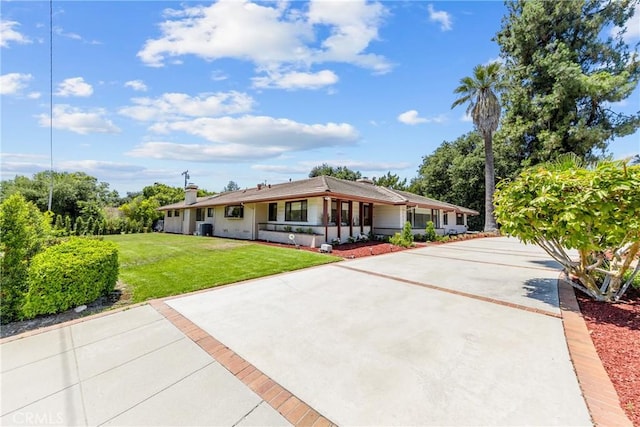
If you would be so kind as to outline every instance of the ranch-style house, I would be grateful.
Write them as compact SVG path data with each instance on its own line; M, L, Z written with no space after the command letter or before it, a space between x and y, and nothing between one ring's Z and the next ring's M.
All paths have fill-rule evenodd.
M271 185L259 184L255 187L203 197L197 197L197 186L193 184L186 185L184 201L160 207L164 214L164 231L170 233L205 235L240 239L288 243L293 239L296 244L318 248L322 244L357 240L366 236L386 236L401 231L406 221L410 222L415 234L424 233L428 221L433 221L438 234L456 234L467 232L467 216L478 215L477 211L406 192L374 185L372 181L365 179L350 181L327 176L317 177Z

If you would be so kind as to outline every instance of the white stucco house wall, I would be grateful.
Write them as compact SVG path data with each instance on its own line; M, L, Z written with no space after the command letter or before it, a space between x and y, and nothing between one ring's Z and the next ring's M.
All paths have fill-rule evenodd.
M391 235L402 230L406 220L411 223L415 234L424 233L427 221L433 221L438 234L456 234L467 232L467 219L469 215L478 215L477 211L406 192L378 186L367 180L349 181L326 176L312 178L273 185L258 185L252 188L223 193L197 199L197 186L190 184L185 189L185 201L160 207L164 214L164 231L170 233L207 235L240 239L291 243L291 235L297 245L317 247L324 243L330 243L338 239L342 242L357 239L364 235Z

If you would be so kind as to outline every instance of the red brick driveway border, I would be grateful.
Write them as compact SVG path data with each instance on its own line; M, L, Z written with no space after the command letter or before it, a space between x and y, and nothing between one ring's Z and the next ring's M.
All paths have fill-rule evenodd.
M337 426L335 424L312 408L306 403L294 395L260 370L178 312L166 304L164 299L149 301L149 305L156 310L238 379L283 416L288 421L295 426L311 426L316 427Z
M586 403L594 425L611 427L618 426L632 427L633 425L621 407L618 395L597 353L579 307L573 287L565 280L563 274L558 280L559 303L561 311L565 336L571 359Z

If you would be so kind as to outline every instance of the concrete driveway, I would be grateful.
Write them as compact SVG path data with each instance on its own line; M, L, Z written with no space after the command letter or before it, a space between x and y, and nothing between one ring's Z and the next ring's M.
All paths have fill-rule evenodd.
M91 425L280 425L288 424L389 425L592 425L569 358L558 307L557 267L542 250L503 237L467 241L360 259L280 275L172 299L2 344L2 425L27 423L27 416L54 417L62 424Z

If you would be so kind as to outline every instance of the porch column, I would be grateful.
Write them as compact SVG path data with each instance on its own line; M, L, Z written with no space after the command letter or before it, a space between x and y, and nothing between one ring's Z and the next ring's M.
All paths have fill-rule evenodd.
M363 202L359 202L359 208L360 228L360 233L363 234L364 230L364 204Z
M374 226L374 204L372 203L369 204L370 208L370 223L371 231L373 234Z
M330 202L330 198L328 201L328 197L323 197L323 223L325 230L325 242L328 242L328 203Z
M342 211L341 207L341 203L342 203L340 199L336 199L337 213L337 238L341 240L341 224L342 220L341 215Z
M349 223L349 235L352 236L353 236L353 208L351 199L348 203Z

